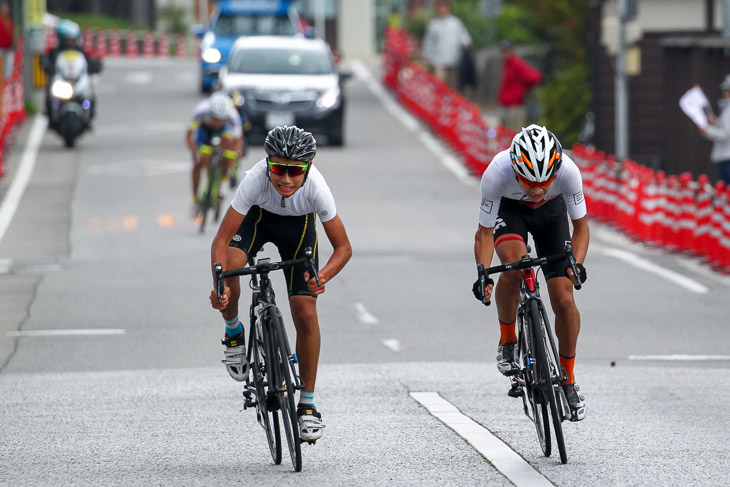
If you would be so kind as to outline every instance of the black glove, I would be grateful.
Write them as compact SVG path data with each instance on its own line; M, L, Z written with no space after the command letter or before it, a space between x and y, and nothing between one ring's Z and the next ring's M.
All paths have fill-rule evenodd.
M480 279L477 279L473 285L472 290L475 298L481 302L484 302L484 295L482 292ZM494 280L488 277L485 282L485 288L488 284L494 285Z
M577 270L578 270L579 276L579 281L582 285L587 279L587 275L585 267L580 263L576 263L575 265ZM570 277L568 274L568 270L571 267L567 267L565 271L566 277Z

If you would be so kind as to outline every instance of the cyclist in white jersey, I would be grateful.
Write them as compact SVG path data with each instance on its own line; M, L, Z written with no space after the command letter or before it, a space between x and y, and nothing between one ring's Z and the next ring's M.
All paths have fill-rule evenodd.
M266 157L245 173L212 244L211 263L221 262L224 270L245 267L249 256L255 256L264 243L273 242L284 260L304 257L304 248L311 247L317 268L319 251L316 229L317 217L321 222L334 251L325 266L318 270L320 284L308 273L305 265L298 266L285 273L291 311L297 333L296 348L304 389L300 394L298 412L300 435L304 441L314 441L322 437L323 423L314 403L314 395L320 346L320 332L316 308L317 296L325 291L325 285L340 272L352 255L352 249L343 223L336 211L334 198L322 175L312 163L316 150L316 141L311 134L293 126L272 128L265 141ZM209 294L212 307L221 310L226 325L225 344L225 363L229 373L235 380L243 381L249 373L242 325L238 317L238 302L241 291L238 277L225 279L224 293L219 304L215 289Z
M589 228L580 172L575 163L564 153L557 138L545 128L533 124L521 130L514 138L509 149L498 153L484 172L481 181L481 204L478 229L475 236L475 255L477 263L489 267L495 250L502 263L518 261L527 251L526 245L529 232L533 236L538 256L562 253L567 240L572 243L580 276L574 276L567 259L542 266L555 319L555 329L559 344L560 363L565 370L567 379L562 385L570 404L572 421L583 420L586 410L584 400L575 384L574 367L577 340L580 328L580 314L574 301L573 285L586 281L586 272L583 264L589 244ZM494 291L501 331L497 358L499 371L505 375L516 374L517 339L515 325L522 276L517 270L501 273ZM485 293L488 302L491 298L494 281L489 278ZM477 280L473 287L475 298L482 300L481 289ZM573 232L571 237L568 216L573 223Z

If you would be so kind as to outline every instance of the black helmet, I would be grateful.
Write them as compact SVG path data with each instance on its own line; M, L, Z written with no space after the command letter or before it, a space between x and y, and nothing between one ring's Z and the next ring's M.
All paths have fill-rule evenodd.
M269 132L264 143L265 151L269 156L276 156L284 159L309 162L313 159L316 153L316 141L312 134L301 129L295 126L277 126Z

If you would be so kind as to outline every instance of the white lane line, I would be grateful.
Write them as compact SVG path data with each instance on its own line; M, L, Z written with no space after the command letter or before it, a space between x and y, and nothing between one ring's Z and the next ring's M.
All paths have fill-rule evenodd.
M50 329L48 330L30 330L10 331L6 332L7 336L12 337L30 337L53 336L80 336L103 335L119 335L127 333L125 329Z
M395 339L384 339L382 341L385 346L389 348L393 351L398 353L401 349L401 348L399 340Z
M369 325L373 325L378 323L379 321L377 318L368 312L363 303L358 302L354 304L357 314L357 318L361 323Z
M674 354L672 355L632 355L628 356L628 360L647 361L730 361L730 355L701 355L679 354Z
M140 72L135 72L127 74L125 79L128 84L144 85L148 85L152 83L153 79L152 73L147 71L142 71Z
M368 88L390 114L409 130L415 133L424 146L433 154L434 154L445 168L454 174L457 179L467 186L477 186L477 181L460 161L449 153L440 141L424 128L418 120L398 104L393 98L372 75L366 66L361 61L355 60L351 62L351 68L355 75L365 83Z
M42 114L37 114L34 119L30 132L28 140L22 155L18 170L4 199L0 208L0 240L1 242L12 220L21 200L26 187L32 175L38 152L47 124L47 119Z
M602 253L622 260L635 267L646 271L651 272L688 290L700 294L704 294L709 292L709 288L698 282L686 276L657 265L630 252L613 248L604 248Z
M551 482L536 470L518 454L488 430L461 412L452 404L443 398L436 392L411 392L410 396L427 409L430 413L463 438L509 480L517 486L554 486Z

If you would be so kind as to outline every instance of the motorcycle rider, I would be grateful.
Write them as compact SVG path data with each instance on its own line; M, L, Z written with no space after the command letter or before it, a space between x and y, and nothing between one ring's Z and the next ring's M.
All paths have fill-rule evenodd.
M45 103L46 115L49 116L49 124L53 124L50 115L52 109L51 104L52 103L50 91L51 85L50 81L55 73L57 57L62 51L73 50L78 51L86 60L87 66L91 66L91 61L82 47L81 29L78 24L68 19L64 19L59 22L57 29L57 45L47 52L42 64L49 81L46 86L45 93ZM90 116L93 120L95 113L95 100L93 96L90 100Z

